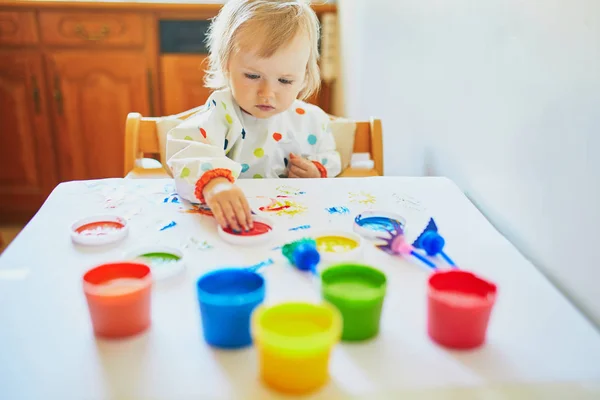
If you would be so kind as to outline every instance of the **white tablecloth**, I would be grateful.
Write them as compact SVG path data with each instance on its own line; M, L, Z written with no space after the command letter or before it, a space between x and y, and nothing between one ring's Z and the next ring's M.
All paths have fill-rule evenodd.
M361 344L339 344L332 355L330 384L310 397L316 399L364 398L369 399L425 398L600 398L600 336L593 326L486 220L451 181L441 178L386 178L315 180L261 180L239 181L256 211L278 195L291 196L297 215L270 215L283 233L271 244L250 249L231 246L219 240L213 218L184 212L190 206L177 201L170 180L108 180L61 183L35 217L0 258L0 399L265 399L282 397L266 388L258 378L257 355L253 347L232 352L209 348L202 338L194 281L204 272L222 266L251 265L272 257L277 263L262 270L267 280L267 303L291 300L319 301L318 284L285 263L274 247L318 229L352 229L353 216L366 209L394 211L406 216L408 236L415 237L431 214L447 241L446 250L462 268L471 270L499 284L499 295L490 324L487 344L479 350L467 352L448 351L432 343L426 333L426 280L430 271L416 262L390 256L370 245L365 248L363 260L387 273L389 284L378 338ZM97 340L93 335L81 282L82 274L94 265L119 258L136 247L151 244L165 244L183 248L188 264L184 274L168 282L158 282L153 289L152 327L144 334L121 341ZM70 240L69 227L75 220L92 215L111 213L124 216L130 223L130 235L120 244L99 248L76 247ZM350 214L329 213L330 207L348 207ZM310 229L287 231L308 224ZM173 220L176 226L160 231Z

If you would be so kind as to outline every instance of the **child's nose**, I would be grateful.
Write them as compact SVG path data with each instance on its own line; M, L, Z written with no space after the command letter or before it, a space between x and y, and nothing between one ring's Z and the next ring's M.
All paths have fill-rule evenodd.
M258 93L261 98L269 98L273 97L274 93L274 88L271 83L266 80L263 80L259 88L259 93Z

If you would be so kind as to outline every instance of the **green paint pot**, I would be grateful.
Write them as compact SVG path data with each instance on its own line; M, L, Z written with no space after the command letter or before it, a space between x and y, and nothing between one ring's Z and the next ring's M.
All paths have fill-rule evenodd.
M380 320L386 289L386 276L380 271L367 265L347 263L333 265L326 269L321 276L323 298L338 308L343 318L342 341L359 341L369 339L376 336L379 332Z
M128 254L126 257L132 260L136 260L145 264L150 267L153 280L157 281L169 278L179 274L184 270L184 257L183 252L178 249L166 246L157 245L159 246L146 246L138 249Z

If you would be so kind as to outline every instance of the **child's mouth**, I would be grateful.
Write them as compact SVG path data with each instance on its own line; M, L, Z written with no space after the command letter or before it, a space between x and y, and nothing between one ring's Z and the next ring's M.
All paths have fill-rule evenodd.
M261 111L266 112L274 110L274 107L269 105L257 105L256 107L260 109Z

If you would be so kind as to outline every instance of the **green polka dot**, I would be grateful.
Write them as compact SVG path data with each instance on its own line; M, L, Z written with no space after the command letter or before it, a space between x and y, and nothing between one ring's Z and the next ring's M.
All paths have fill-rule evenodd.
M204 171L208 171L213 169L213 167L211 163L204 163L201 165L201 169Z
M263 177L263 176L259 174L255 174L254 176L253 174L253 179L262 179Z
M222 101L221 103L224 109L226 110L227 108L226 103Z
M258 148L254 150L254 155L258 158L262 158L264 155L264 149L262 148Z
M231 116L228 114L226 114L225 117L228 123L231 124L232 124L233 120Z
M307 139L309 144L314 145L315 145L317 141L317 137L315 135L311 134L312 135L309 135Z
M185 178L189 176L191 172L189 168L185 167L181 170L180 176L181 178Z
M184 140L192 141L194 140L193 138L189 136L185 136Z

